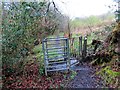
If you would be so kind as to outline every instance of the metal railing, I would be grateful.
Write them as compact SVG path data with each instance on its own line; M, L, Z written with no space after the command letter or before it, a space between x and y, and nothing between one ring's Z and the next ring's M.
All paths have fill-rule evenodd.
M45 69L45 73L47 76L47 72L52 71L65 70L70 68L70 62L69 47L69 42L68 38L58 37L60 38L45 38L42 43L43 47L42 45L44 56L44 61Z
M70 39L63 37L49 38L45 38L42 42L42 47L44 55L44 59L45 73L47 76L47 72L52 71L65 70L69 70L72 65L74 65L78 64L81 59L86 57L87 51L87 38L85 35L84 39L81 35L80 37L75 37Z

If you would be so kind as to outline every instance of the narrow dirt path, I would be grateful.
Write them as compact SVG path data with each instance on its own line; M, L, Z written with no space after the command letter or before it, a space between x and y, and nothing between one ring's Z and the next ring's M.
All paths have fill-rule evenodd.
M66 86L68 88L99 88L104 87L102 83L102 80L99 78L97 78L99 77L94 74L95 73L95 69L87 65L81 65L79 66L75 66L73 69L77 71L77 74L74 78L74 79L69 82Z

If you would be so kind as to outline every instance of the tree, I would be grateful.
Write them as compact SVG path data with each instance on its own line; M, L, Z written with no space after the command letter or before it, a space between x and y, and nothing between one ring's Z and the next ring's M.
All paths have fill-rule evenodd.
M50 8L49 3L51 3L51 2L47 1L44 1L40 2L10 2L12 3L4 2L2 4L2 8L3 12L2 17L2 56L3 66L5 65L10 68L14 67L13 66L13 64L15 64L22 59L23 61L30 52L31 54L31 50L34 46L34 42L37 40L40 44L43 38L54 33L54 32L57 28L59 23L57 20L56 11L55 3L52 2L52 3L54 6L55 7ZM55 8L55 10L53 9L54 8Z

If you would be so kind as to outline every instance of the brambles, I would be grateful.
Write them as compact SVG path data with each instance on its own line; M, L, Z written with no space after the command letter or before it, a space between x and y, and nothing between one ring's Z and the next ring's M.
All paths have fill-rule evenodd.
M50 1L45 1L41 2L2 2L2 12L3 10L2 17L2 55L3 67L6 71L7 72L11 72L11 74L14 70L13 65L15 65L19 64L18 62L26 61L27 57L31 54L34 54L32 50L36 45L41 44L42 39L47 36L53 34L53 32L57 29L59 21L60 20L56 18L58 17L56 16L60 14L52 10L54 9L48 9L50 10L46 12L46 11L49 7L47 6L49 2ZM6 69L6 68L10 68L11 69ZM57 13L57 15L55 14Z
M101 46L102 42L98 40L95 40L93 39L91 44L95 46L94 47L93 53L95 54L96 50L99 46L100 44Z
M101 76L103 80L105 85L109 87L115 87L113 88L118 87L119 87L120 83L119 82L119 78L120 74L119 69L120 71L119 64L119 51L120 53L119 48L120 40L119 42L120 38L119 40L120 36L119 38L120 34L119 36L120 32L119 27L120 23L118 23L110 34L109 34L104 43L103 46L96 54L99 59L96 60L96 61L92 63L92 64L96 64L96 62L97 60L97 62L100 61L101 58L103 62L104 60L103 67L101 64L101 68L97 74L101 75Z

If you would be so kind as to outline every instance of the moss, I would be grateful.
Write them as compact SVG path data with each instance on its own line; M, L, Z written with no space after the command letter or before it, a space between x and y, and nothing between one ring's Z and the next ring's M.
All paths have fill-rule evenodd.
M111 40L112 43L110 44L114 44L118 43L118 39L120 39L120 24L119 22L113 30L112 33L112 42Z

